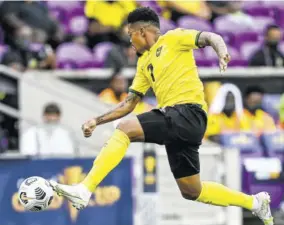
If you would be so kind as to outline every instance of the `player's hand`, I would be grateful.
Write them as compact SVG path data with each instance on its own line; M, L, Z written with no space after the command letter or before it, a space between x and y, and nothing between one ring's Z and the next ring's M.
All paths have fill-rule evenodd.
M231 59L230 55L228 54L227 54L224 56L219 58L219 64L220 72L223 73L226 71L228 64Z
M96 120L94 119L92 119L86 122L82 125L82 129L84 136L85 138L86 136L86 138L91 136L92 134L92 133L96 127Z

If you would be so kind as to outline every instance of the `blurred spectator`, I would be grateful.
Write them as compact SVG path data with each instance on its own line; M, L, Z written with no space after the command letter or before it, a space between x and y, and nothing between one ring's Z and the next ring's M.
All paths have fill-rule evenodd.
M120 0L116 1L99 1L87 0L85 7L85 14L90 20L88 31L86 35L87 39L88 47L93 48L97 43L105 41L111 41L117 43L118 39L115 33L121 26L125 20L128 14L136 8L136 3L133 1L124 1Z
M8 50L3 56L1 64L5 65L19 72L23 72L25 69L24 61L21 56L17 51Z
M126 99L127 95L128 82L126 78L125 77L121 75L119 71L116 71L112 77L110 83L110 87L105 89L99 94L99 98L104 102L110 104L117 104L122 101ZM146 103L142 102L138 103L134 111L135 114L140 114L144 112L148 111L153 108L152 107Z
M57 104L53 103L49 103L44 109L43 116L43 124L33 127L26 131L23 135L21 139L20 151L25 155L35 156L36 155L57 155L74 154L77 149L75 138L70 131L60 124L61 112Z
M226 97L225 104L221 113L210 113L208 117L208 125L207 130L205 136L207 137L211 140L217 142L219 141L219 135L223 133L230 132L238 132L242 130L242 117L238 116L236 112L235 99L233 93L229 92Z
M279 110L280 128L284 130L284 94L282 94L280 99Z
M242 11L242 1L227 1L220 3L221 2L210 1L208 4L213 11L213 15L212 19L214 19L219 16L224 15L224 20L227 20L232 22L236 24L240 24L244 27L244 31L245 29L254 30L255 26L254 22L254 18L250 15L249 15Z
M50 17L47 9L44 4L40 2L27 0L28 1L4 1L0 6L0 21L3 29L5 33L5 43L12 46L20 49L25 48L27 42L46 43L50 43L54 48L63 40L63 36L62 29L59 29L57 22Z
M55 69L56 67L56 60L55 55L52 48L48 45L36 44L32 44L30 45L29 45L28 49L23 51L12 47L4 54L1 63L18 71L21 72L27 69Z
M250 66L264 66L283 67L284 65L284 57L282 53L280 51L278 47L279 44L282 39L282 33L279 27L275 25L271 25L266 29L265 36L265 42L262 48L257 51L252 57L249 63Z
M258 135L259 135L264 132L276 131L276 126L274 121L272 117L264 111L262 109L262 102L264 91L261 87L257 86L249 86L245 92L244 99L245 104L244 117L244 130L249 131L251 131Z
M111 50L106 58L105 65L105 67L119 68L126 67L135 67L137 62L137 58L135 50L132 48L129 35L128 34L128 28L127 23L124 23L118 33L119 40L119 44L113 46L112 50Z
M219 16L223 16L225 15L237 13L242 11L241 10L242 6L241 1L207 1L207 4L211 11L212 11L212 15L211 20L212 21Z
M190 15L202 18L208 20L211 18L211 11L209 7L207 6L206 2L205 2L201 0L197 1L158 1L158 3L162 8L163 11L162 14L166 19L170 19L174 21L175 22L182 16L186 15Z

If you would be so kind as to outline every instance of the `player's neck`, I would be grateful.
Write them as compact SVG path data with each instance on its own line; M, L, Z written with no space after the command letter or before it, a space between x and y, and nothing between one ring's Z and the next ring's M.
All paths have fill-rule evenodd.
M150 41L148 46L149 46L147 50L150 50L152 46L156 43L161 35L160 31L157 31L154 35L152 40Z

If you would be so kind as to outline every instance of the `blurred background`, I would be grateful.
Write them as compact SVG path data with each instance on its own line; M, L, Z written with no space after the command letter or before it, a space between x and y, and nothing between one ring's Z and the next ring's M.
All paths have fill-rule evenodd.
M56 196L49 210L39 213L27 213L18 202L16 192L20 183L24 178L35 175L69 184L80 182L90 168L93 160L106 140L110 137L118 121L98 127L91 139L84 139L80 128L83 122L103 113L125 98L134 75L137 59L136 52L131 48L127 31L126 19L129 12L140 6L149 6L160 15L162 34L177 27L215 32L223 36L232 58L227 73L219 75L217 54L209 47L194 52L209 106L207 131L200 152L203 179L217 181L250 194L262 191L270 191L276 224L284 224L284 175L283 171L284 151L284 1L268 1L0 1L0 166L0 225L47 225L52 220L53 225L89 224L122 225L183 225L193 224L200 225L261 224L251 213L233 207L228 209L209 206L183 200L176 186L169 167L163 146L137 143L131 145L126 158L102 183L96 191L88 209L78 213L63 198ZM153 91L149 91L130 117L148 111L157 106Z

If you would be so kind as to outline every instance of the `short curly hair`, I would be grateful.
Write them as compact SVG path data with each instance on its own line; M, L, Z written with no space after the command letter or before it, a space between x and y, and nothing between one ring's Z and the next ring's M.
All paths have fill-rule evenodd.
M156 12L149 7L141 7L136 9L130 13L129 13L127 21L129 23L144 22L148 22L159 28L160 28L160 23L159 18Z

